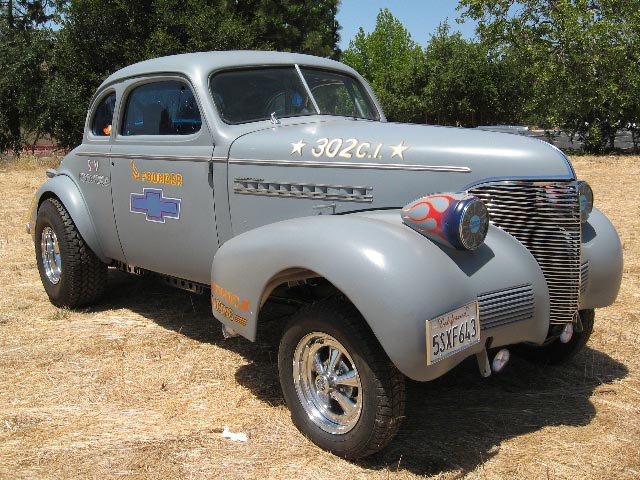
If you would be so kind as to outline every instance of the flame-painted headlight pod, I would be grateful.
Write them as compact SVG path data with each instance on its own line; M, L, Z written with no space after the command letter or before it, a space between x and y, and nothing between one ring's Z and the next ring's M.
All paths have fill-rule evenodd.
M585 181L577 181L578 189L577 187L579 203L580 211L580 219L582 223L586 222L589 216L592 211L594 202L594 197L593 192L589 184Z
M408 204L400 211L404 223L413 229L434 241L457 249L473 251L482 245L487 234L489 223L489 213L483 202L473 195L464 192L460 193L445 193L431 195L419 198Z

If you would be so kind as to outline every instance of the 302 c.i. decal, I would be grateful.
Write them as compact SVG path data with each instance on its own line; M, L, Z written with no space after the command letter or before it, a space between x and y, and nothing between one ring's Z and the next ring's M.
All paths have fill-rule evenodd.
M364 159L382 159L385 152L390 154L389 159L396 157L404 161L404 152L410 149L402 140L396 145L385 145L381 143L362 142L355 138L341 139L343 138L321 138L316 141L316 146L311 146L302 139L297 142L291 142L292 149L290 155L299 154L297 155L302 156L304 148L309 146L311 150L311 155L317 158L325 156L329 158L334 158L336 157L349 159L353 158Z

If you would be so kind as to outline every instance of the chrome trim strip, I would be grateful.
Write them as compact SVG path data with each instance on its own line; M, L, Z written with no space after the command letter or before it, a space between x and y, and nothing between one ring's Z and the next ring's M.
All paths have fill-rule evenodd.
M281 160L238 159L234 158L229 160L230 164L272 166L299 167L341 168L352 169L369 169L392 170L419 171L428 171L447 172L468 173L472 171L469 167L448 166L439 166L400 164L366 163L344 162L336 162Z
M241 177L237 177L233 179L235 183L245 183L271 185L277 185L301 187L318 187L323 188L344 189L373 190L373 187L361 185L337 185L320 183L322 184L300 182L280 181L267 181L262 179L258 179Z
M108 157L110 153L106 152L77 152L76 154L77 156L94 157Z
M234 193L239 194L290 198L332 200L363 202L373 202L373 195L359 195L337 194L329 194L321 192L299 192L272 190L260 189L248 189L236 186L234 189Z
M551 177L547 175L542 175L540 176L504 176L488 177L474 181L475 182L465 185L462 190L467 191L477 187L480 187L489 183L504 182L516 184L520 184L523 182L528 182L538 184L547 184L553 182L573 181L575 179L568 175L559 175Z
M149 160L188 161L209 161L213 159L209 156L191 156L169 155L158 155L136 154L97 152L78 152L77 156L93 157L122 158L136 160Z

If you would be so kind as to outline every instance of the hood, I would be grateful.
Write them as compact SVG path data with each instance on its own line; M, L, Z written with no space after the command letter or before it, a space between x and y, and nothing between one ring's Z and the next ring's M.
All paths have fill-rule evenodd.
M557 148L543 141L518 135L473 129L394 123L349 119L280 126L243 135L233 144L230 154L231 160L280 160L310 166L321 164L340 170L355 168L361 170L412 171L422 171L458 173L463 186L488 178L573 179L574 173L565 155Z
M229 151L229 191L237 193L312 198L315 191L319 200L336 200L335 213L369 209L401 207L419 196L442 192L459 192L489 180L507 179L532 180L569 180L575 177L569 161L560 150L543 141L512 134L470 129L382 122L329 117L321 121L282 125L245 134L235 140Z

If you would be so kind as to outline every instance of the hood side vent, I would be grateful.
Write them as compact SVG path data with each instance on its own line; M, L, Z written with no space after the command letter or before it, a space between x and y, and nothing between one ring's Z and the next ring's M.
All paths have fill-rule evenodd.
M485 293L478 295L480 324L482 331L489 329L531 319L534 313L534 295L532 287L529 283L521 286Z
M277 197L331 200L349 201L358 202L367 202L371 203L373 199L372 191L374 187L366 186L332 185L328 184L297 183L293 182L267 181L260 179L255 179L235 178L233 190L235 194L255 195Z

